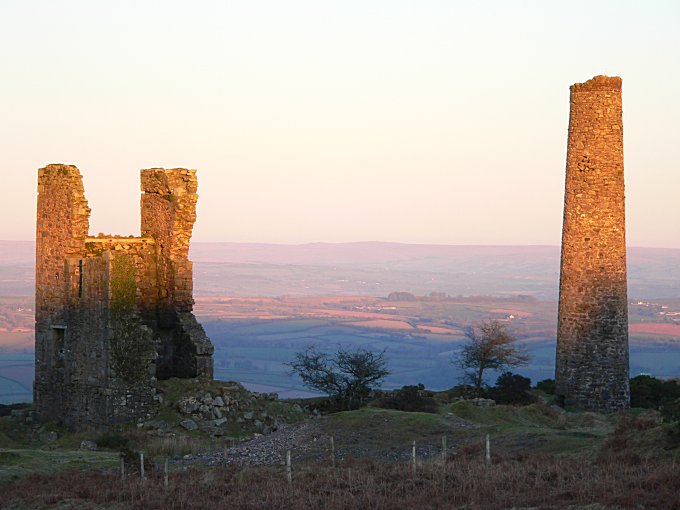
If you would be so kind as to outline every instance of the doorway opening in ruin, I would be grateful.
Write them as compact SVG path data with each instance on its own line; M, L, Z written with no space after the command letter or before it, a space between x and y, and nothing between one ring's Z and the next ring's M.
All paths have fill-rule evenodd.
M53 346L51 360L51 365L58 368L63 367L64 363L64 350L65 334L66 328L62 327L52 326L52 344Z

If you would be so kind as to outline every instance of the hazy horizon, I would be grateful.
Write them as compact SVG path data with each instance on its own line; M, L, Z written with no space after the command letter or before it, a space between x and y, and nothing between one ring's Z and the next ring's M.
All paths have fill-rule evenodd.
M457 243L417 242L397 241L378 239L339 241L312 241L290 242L243 241L223 240L192 240L190 244L219 244L252 245L294 246L298 247L310 245L340 245L363 244L392 244L416 246L449 247L477 247L486 248L503 247L507 248L518 247L547 247L560 249L561 245L559 242L554 244L544 243L499 243L495 244L491 243ZM633 245L627 242L626 247L630 249L677 250L680 250L680 247ZM0 242L7 242L34 243L36 238L28 239L22 239L0 238ZM133 236L138 234L126 234L115 232L104 233L107 235ZM98 234L91 231L89 236L95 236Z
M560 247L556 245L435 245L369 242L344 243L278 244L219 242L192 242L189 256L194 268L194 290L197 296L215 295L274 296L295 294L318 295L346 295L363 294L386 296L392 291L404 290L421 294L443 292L452 295L532 295L540 299L557 299L560 265ZM662 248L627 247L629 297L650 299L680 297L680 276L676 270L680 265L680 249ZM33 241L0 241L0 295L33 295L33 286L35 249Z

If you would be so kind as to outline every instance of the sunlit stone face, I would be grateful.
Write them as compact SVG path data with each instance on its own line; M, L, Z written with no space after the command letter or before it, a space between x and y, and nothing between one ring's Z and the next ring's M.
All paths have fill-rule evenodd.
M33 391L38 421L57 421L75 429L97 428L144 418L157 403L155 396L156 380L173 377L213 377L213 346L193 314L192 265L188 258L189 245L196 216L197 186L195 171L186 169L148 169L141 172L142 187L141 214L142 237L89 235L89 207L84 192L81 174L75 166L58 164L39 169L36 236L36 377Z
M598 76L588 81L571 87L562 248L556 366L556 394L564 405L599 411L609 412L629 407L629 384L627 294L625 236L625 211L621 79L617 77Z

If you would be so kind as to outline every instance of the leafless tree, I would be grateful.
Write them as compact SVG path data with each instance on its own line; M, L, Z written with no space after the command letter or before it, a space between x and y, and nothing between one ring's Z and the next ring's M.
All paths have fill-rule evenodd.
M452 363L462 368L465 372L464 378L474 387L476 395L480 396L483 383L484 370L490 369L501 371L511 367L526 365L530 358L523 347L516 344L516 338L507 330L507 326L496 320L490 320L479 324L475 327L470 328L464 333L468 340L461 351L452 359Z
M291 367L293 373L298 375L306 387L326 393L340 402L345 403L350 410L353 404L359 403L367 397L373 387L380 386L381 382L389 373L386 367L385 350L377 353L361 348L354 350L339 348L335 354L331 355L318 351L317 346L310 346L303 352L296 353L294 361L286 364Z

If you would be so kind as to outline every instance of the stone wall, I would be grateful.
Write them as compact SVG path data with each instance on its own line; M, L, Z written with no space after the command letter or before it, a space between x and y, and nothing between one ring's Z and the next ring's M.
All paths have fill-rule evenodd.
M213 377L212 344L191 312L193 303L191 264L188 260L188 245L195 216L196 190L195 172L181 169L142 171L142 177L159 174L172 185L162 199L166 208L143 209L143 223L160 226L142 237L88 236L89 211L78 168L66 165L51 165L39 170L36 258L36 378L34 386L37 419L59 421L72 428L99 428L122 422L150 418L156 405L156 381L158 377Z
M629 407L628 333L623 146L621 78L598 76L588 81L571 87L561 264L556 365L556 393L564 405L598 411L609 412Z
M188 259L189 245L194 223L196 219L197 181L194 170L176 169L169 170L159 169L148 169L141 172L142 195L141 202L141 231L143 236L153 237L157 242L160 255L162 259L162 284L168 291L168 295L164 297L171 308L180 311L191 311L193 304L192 264Z
M65 277L65 262L68 257L76 257L80 253L89 228L89 208L85 198L81 175L76 167L68 165L50 165L38 171L37 227L36 232L36 294L35 299L36 321L35 373L34 396L38 417L50 416L61 412L65 405L66 392L66 364L64 360L66 328L68 305L67 283Z
M188 258L190 238L196 218L197 182L195 170L177 169L168 170L155 168L141 171L141 234L155 239L158 253L157 269L161 294L151 316L147 317L163 340L159 345L158 376L162 378L175 377L191 377L202 374L213 375L213 347L203 329L191 312L193 308L193 267Z

